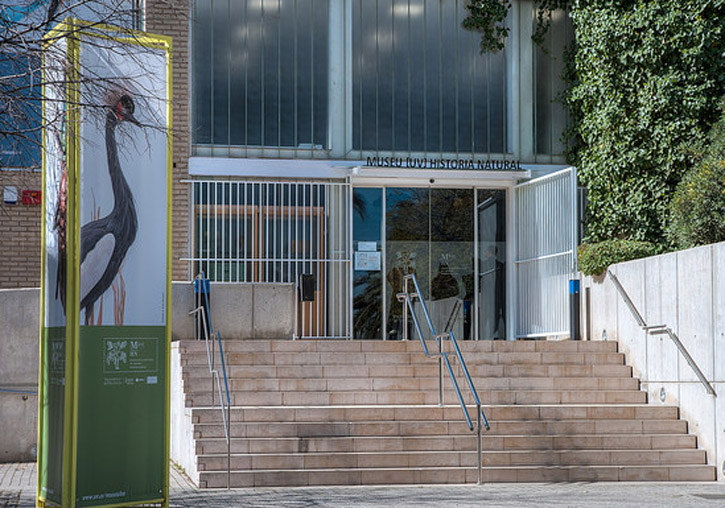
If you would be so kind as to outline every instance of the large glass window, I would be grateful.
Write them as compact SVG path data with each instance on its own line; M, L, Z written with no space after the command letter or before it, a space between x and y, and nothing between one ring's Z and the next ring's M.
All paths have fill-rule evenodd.
M326 144L328 117L328 0L195 0L192 33L193 103L194 125L192 135L195 145L209 145L284 147L301 149L324 148Z
M353 126L353 148L357 150L447 153L503 153L507 151L506 136L506 52L480 54L480 34L461 29L461 24L466 15L465 0L354 0L353 5Z
M552 13L551 26L546 35L542 45L535 45L535 99L536 103L535 116L536 121L535 132L535 143L537 155L558 155L563 154L565 148L562 137L569 121L568 112L562 100L562 95L565 90L566 84L562 78L565 71L565 51L574 39L573 25L570 17L562 9Z

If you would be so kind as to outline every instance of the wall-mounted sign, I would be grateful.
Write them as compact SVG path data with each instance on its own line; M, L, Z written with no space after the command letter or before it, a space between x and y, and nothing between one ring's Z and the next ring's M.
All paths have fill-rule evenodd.
M22 190L22 203L25 205L40 205L42 202L42 192L39 190Z
M464 159L431 158L399 157L368 157L366 160L366 167L408 168L411 169L439 169L462 170L501 171L522 171L519 160L486 160Z

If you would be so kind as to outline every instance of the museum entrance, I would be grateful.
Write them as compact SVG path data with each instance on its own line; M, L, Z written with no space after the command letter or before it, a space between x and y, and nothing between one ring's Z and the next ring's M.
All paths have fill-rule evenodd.
M401 291L404 275L414 273L437 332L452 331L458 339L506 339L506 191L502 189L445 188L429 187L355 187L353 191L353 332L355 338L396 340L403 338L403 327L412 325L403 321L402 305L395 296Z

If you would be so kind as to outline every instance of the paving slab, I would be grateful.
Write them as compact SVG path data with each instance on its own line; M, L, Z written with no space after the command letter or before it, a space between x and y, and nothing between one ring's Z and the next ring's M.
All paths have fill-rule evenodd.
M725 506L725 482L690 483L585 483L557 483L472 485L365 487L254 488L242 489L199 490L176 468L172 467L170 477L171 507L178 508L341 508L369 508L374 507L397 508L478 508L482 507L591 508L712 508ZM35 508L36 463L0 464L0 508Z

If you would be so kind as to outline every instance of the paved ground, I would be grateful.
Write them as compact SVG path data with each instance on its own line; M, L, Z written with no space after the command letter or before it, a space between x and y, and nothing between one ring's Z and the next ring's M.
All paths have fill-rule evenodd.
M605 507L628 508L674 508L725 507L725 483L616 483L534 484L491 484L480 486L369 487L289 488L265 488L199 491L181 474L172 468L171 479L171 507L202 507L213 508L241 507L250 508L357 508L376 507L399 508L471 508L475 507L598 508ZM0 464L0 508L30 508L35 506L36 472L35 464Z

